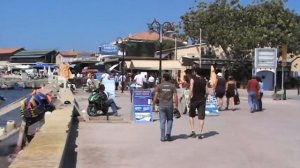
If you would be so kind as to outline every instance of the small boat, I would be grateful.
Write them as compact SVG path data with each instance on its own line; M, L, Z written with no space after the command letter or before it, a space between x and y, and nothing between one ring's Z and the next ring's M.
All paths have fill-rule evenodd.
M5 75L1 77L0 84L1 89L15 88L15 86L18 86L18 88L22 87L23 88L25 87L25 83L23 81L21 76L19 75Z

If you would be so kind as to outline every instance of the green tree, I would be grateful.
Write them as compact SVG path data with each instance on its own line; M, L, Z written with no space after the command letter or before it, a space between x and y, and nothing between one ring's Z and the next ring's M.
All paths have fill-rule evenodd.
M181 17L182 21L182 26L186 35L190 38L193 43L199 43L199 30L202 29L202 38L212 45L219 46L224 50L226 57L230 59L234 58L239 61L235 64L228 65L229 69L235 65L243 67L246 59L252 59L252 53L254 48L261 47L273 47L278 48L283 45L288 45L291 53L299 51L299 33L300 27L299 16L285 7L285 0L270 0L266 1L262 0L246 6L241 5L238 0L216 0L211 3L207 3L200 1L197 2L197 6L191 9Z

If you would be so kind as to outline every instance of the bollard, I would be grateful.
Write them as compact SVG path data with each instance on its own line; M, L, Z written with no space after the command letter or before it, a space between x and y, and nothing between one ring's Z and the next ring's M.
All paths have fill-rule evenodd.
M0 137L4 135L5 131L5 128L4 127L0 127Z
M8 133L15 129L15 121L13 120L8 120L6 124L6 133Z
M48 120L52 113L53 112L48 111L46 112L45 113L45 117L44 117L46 121Z

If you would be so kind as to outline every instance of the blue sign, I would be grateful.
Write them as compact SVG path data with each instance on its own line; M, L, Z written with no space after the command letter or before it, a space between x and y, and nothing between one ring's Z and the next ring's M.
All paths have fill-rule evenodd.
M209 116L215 116L219 115L218 107L217 102L217 100L215 96L208 95L206 102L205 110L205 114Z
M116 45L110 44L104 44L99 47L99 51L101 55L114 55L112 56L118 55L118 47Z
M152 120L152 106L151 102L152 98L152 94L151 90L147 89L143 90L141 89L139 90L134 90L133 93L133 113L134 121L137 122L151 122Z

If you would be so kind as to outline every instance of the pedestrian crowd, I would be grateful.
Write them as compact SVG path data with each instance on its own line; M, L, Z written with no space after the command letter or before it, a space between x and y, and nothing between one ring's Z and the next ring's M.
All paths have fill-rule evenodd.
M147 74L139 72L135 75L130 74L124 75L116 73L112 74L103 74L100 80L109 79L113 79L115 82L115 90L124 89L130 89L132 94L133 89L151 89L153 94L153 101L152 99L153 111L159 111L160 127L160 141L172 141L171 134L172 130L174 111L178 111L178 102L184 100L185 100L184 110L182 114L189 114L190 137L197 137L202 140L203 136L203 132L205 116L206 116L205 111L206 101L208 96L215 97L218 111L225 111L230 110L234 111L238 110L237 106L240 101L236 82L233 77L234 76L229 75L226 80L222 72L216 73L215 80L206 78L203 70L199 68L195 68L195 72L192 76L188 74L184 76L184 80L181 84L183 90L182 95L177 95L177 89L178 87L176 82L172 81L172 76L168 73L163 74L160 83L155 74ZM251 113L262 110L263 84L261 77L252 77L248 82L246 88L247 88L249 109ZM88 75L87 85L91 86L95 86L92 79L91 75ZM197 131L196 131L194 118L197 117L199 121Z

